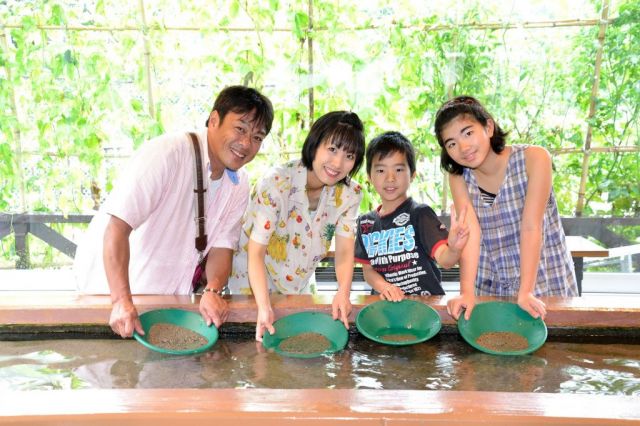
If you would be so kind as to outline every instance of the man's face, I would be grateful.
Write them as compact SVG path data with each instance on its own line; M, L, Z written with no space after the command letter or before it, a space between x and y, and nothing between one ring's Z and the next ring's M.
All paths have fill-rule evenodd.
M216 179L221 176L225 168L237 170L252 160L258 152L267 133L264 127L256 125L254 121L255 111L240 114L229 111L221 122L217 111L213 111L210 116L207 134L209 154L212 172L212 178Z

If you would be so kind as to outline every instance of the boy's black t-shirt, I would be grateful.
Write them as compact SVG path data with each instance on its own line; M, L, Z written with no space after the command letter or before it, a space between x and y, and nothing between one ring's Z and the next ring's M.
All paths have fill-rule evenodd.
M441 275L432 255L440 245L447 242L448 232L435 213L428 205L415 203L412 198L408 198L392 213L381 217L377 210L358 217L355 256L357 262L369 264L390 283L401 288L405 294L424 295L445 295L441 283Z

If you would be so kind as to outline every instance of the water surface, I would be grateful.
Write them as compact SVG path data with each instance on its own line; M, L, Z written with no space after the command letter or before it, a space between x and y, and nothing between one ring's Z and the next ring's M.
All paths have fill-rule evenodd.
M258 342L244 338L221 338L208 353L192 356L174 356L152 352L134 340L80 339L68 340L0 341L0 389L17 390L97 388L337 388L360 389L449 390L604 394L640 396L640 345L628 344L572 343L549 341L531 356L496 356L478 352L456 336L442 335L423 343L410 346L386 346L358 336L351 336L347 349L337 354L313 359L294 359L266 352Z

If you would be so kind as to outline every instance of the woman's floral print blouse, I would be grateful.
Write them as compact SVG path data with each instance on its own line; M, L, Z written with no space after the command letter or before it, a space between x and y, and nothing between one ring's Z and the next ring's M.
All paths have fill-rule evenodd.
M238 250L234 253L233 268L229 281L229 286L233 294L251 294L248 280L247 253L249 238L268 247L265 259L270 290L285 294L297 294L310 293L310 280L318 262L325 257L330 247L334 234L350 238L355 238L355 224L362 195L360 186L352 180L348 186L340 183L332 187L324 186L315 212L310 212L305 188L307 180L307 170L301 163L299 159L275 168L255 185L243 221L243 226Z

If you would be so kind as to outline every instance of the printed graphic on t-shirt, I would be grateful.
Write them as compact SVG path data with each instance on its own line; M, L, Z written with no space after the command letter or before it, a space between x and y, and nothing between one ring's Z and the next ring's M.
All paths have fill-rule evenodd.
M418 288L419 277L428 274L418 262L420 256L416 249L415 233L413 225L409 224L405 226L401 226L387 230L377 231L362 235L362 241L370 261L370 265L379 273L383 274L385 278L389 283L400 286L403 292L410 294L415 293ZM405 213L400 221L402 223L408 223L409 215ZM427 291L422 293L431 294Z
M414 213L419 206L409 199L392 214L382 217L375 212L371 212L360 217L358 225L358 238L356 242L356 258L366 260L373 269L384 277L386 281L401 288L405 294L425 295L438 294L444 294L440 282L440 274L431 256L430 251L434 245L446 237L446 229L440 229L441 224L431 209L423 209L418 213Z

